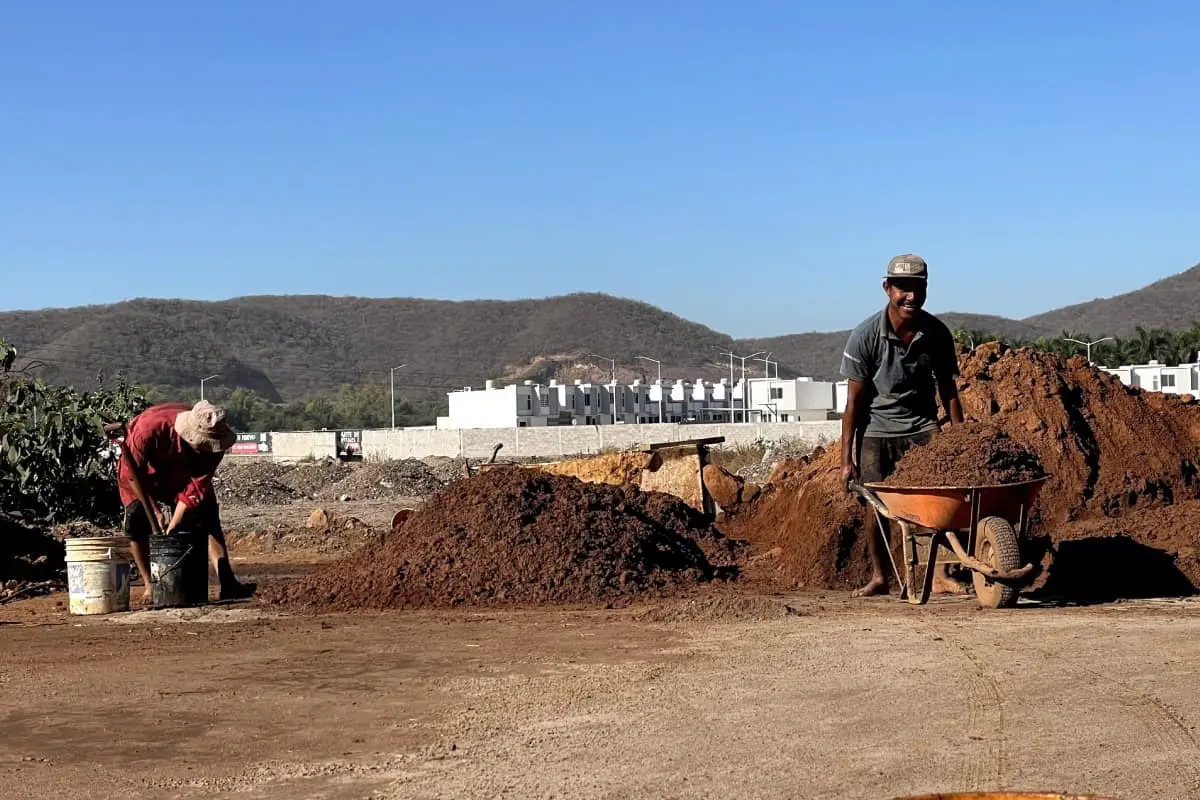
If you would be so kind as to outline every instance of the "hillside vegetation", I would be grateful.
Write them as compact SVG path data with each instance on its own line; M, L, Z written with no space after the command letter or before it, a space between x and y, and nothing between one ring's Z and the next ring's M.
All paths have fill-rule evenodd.
M339 398L346 408L369 408L388 416L390 368L404 364L395 376L404 421L431 421L447 391L486 380L608 379L614 358L620 380L656 377L656 364L634 359L640 355L661 359L664 378L721 378L729 375L727 350L743 354L769 350L782 376L801 375L834 379L847 331L806 333L741 340L641 302L591 292L544 299L512 301L454 301L313 296L255 296L215 302L140 299L108 305L0 313L0 334L18 347L23 363L41 362L40 375L52 382L87 387L99 371L152 387L155 394L186 399L198 394L200 378L220 373L206 388L213 396L236 400L253 419L290 404L290 420L331 420L327 404ZM1077 331L1076 338L1116 335L1123 344L1097 348L1097 360L1109 361L1144 352L1185 353L1191 340L1161 341L1172 331L1188 331L1200 316L1200 270L1198 266L1134 292L1059 309L1022 320L962 313L944 313L941 318L968 338L994 338L1049 347L1067 331ZM747 362L749 374L762 375L762 362Z

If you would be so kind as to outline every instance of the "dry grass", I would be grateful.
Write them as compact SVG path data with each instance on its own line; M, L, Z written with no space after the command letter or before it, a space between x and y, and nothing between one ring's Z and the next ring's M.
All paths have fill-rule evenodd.
M710 462L732 473L739 474L760 464L764 458L767 451L767 445L761 441L727 446L715 447L710 450Z

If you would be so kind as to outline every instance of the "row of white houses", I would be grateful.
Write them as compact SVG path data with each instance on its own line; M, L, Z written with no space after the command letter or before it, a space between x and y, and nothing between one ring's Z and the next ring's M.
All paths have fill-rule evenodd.
M643 383L639 379L630 384L585 382L561 383L552 379L547 385L528 381L518 384L501 385L489 379L482 390L468 387L448 393L449 407L447 416L437 418L438 429L457 429L620 424L734 422L750 421L788 422L830 419L845 410L846 384L808 379L753 378L731 384L726 379Z
M1107 372L1117 376L1124 384L1146 390L1171 394L1200 394L1200 363L1180 364L1176 366L1166 366L1152 359L1148 365L1128 365L1115 368L1101 368Z
M802 378L751 378L731 384L727 379L664 382L595 383L578 380L566 384L551 379L547 385L529 381L505 385L489 379L481 390L468 387L448 393L449 414L436 420L438 429L460 429L656 423L763 422L798 422L835 418L845 411L847 384ZM1200 395L1200 362L1168 367L1153 360L1149 364L1102 368L1127 385L1157 392Z

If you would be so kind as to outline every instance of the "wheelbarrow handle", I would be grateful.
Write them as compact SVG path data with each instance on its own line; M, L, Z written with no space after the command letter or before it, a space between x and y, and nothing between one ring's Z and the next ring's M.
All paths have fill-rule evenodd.
M863 499L874 508L875 511L885 518L890 520L894 518L885 505L872 490L855 480L850 480L847 485L849 490Z

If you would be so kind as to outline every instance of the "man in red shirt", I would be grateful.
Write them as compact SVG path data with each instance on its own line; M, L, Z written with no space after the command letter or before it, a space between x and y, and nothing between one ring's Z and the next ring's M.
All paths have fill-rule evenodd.
M163 527L166 533L179 529L206 532L209 536L209 556L220 583L220 600L244 598L254 594L256 583L239 583L232 570L221 525L212 477L236 437L225 421L224 411L203 399L193 407L176 403L155 404L132 419L126 427L124 446L127 456L136 465L146 495L153 504L163 503L173 510ZM118 484L121 501L124 506L124 532L130 538L133 557L146 584L145 599L151 596L149 553L150 523L133 490L128 464L124 458L119 461Z

